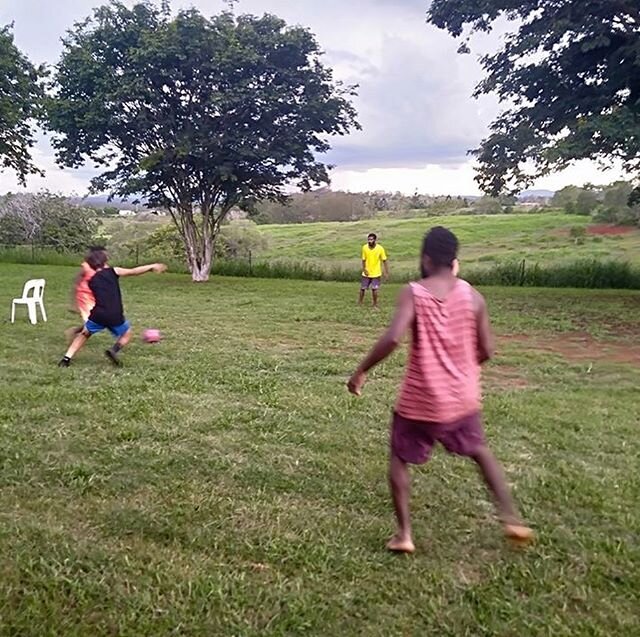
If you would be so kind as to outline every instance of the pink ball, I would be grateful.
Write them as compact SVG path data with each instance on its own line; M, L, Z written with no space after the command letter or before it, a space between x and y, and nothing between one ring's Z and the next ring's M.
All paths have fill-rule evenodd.
M142 335L142 339L145 343L149 343L151 344L160 342L161 338L161 334L159 330L154 328L148 328L144 330Z

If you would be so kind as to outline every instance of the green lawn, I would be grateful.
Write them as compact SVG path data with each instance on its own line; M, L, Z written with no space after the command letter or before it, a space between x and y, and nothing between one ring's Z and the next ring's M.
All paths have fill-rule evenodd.
M69 370L54 366L64 349L62 330L75 321L66 309L73 268L0 265L0 293L6 314L0 325L0 635L42 636L287 635L607 636L640 634L640 451L638 397L640 382L640 294L605 291L537 290L491 288L486 291L499 339L499 356L485 374L487 434L527 519L535 526L539 541L528 551L517 554L504 545L483 487L470 464L437 452L431 464L414 472L413 513L418 552L412 557L388 555L383 546L394 525L386 483L387 425L404 358L401 353L375 372L362 400L349 397L342 383L387 320L397 287L383 288L384 309L378 314L355 306L356 289L350 284L222 278L197 286L181 275L150 276L122 282L127 312L136 329L159 327L166 337L157 347L135 341L123 357L126 366L114 371L101 354L110 339L97 336ZM48 324L8 323L9 302L28 276L47 276Z
M587 236L580 246L568 235L571 227L585 227L592 222L589 217L557 213L542 214L520 214L484 216L474 215L403 219L379 218L367 221L261 226L261 230L269 237L269 248L259 258L286 258L358 267L360 248L369 232L377 232L380 241L386 248L393 266L402 270L415 269L424 234L432 225L445 225L456 233L462 244L461 256L465 265L489 264L510 259L535 261L544 264L574 260L578 258L621 259L640 265L640 229L621 236Z

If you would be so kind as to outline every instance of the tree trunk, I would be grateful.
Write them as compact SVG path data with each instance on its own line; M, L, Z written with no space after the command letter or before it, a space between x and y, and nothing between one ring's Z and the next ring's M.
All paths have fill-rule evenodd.
M208 281L213 261L214 243L217 236L217 231L215 234L208 232L204 233L198 229L195 223L190 224L185 224L185 234L184 234L187 262L194 282L204 282Z
M212 263L206 261L199 264L193 264L190 268L193 282L205 282L209 280L210 272Z
M188 265L194 282L204 282L208 281L213 261L213 246L214 238L210 237L195 237L195 240L192 244L190 232L186 241L187 257Z
M180 231L184 241L187 263L194 282L204 282L208 281L213 263L214 245L220 230L220 224L226 215L230 206L226 207L217 218L212 219L209 215L211 211L204 217L202 225L197 223L190 203L178 208L176 215L172 214L174 222Z

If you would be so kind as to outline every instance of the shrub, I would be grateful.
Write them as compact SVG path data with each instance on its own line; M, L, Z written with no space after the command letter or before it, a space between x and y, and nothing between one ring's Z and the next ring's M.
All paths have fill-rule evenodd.
M99 225L94 212L70 203L65 197L45 192L35 194L9 194L0 198L0 244L15 245L32 245L51 249L61 253L66 252L82 252L92 243Z
M584 244L586 233L586 228L583 226L572 226L569 232L570 236L574 241L575 244L578 245Z
M524 261L514 261L504 262L488 268L477 268L463 271L462 276L474 285L494 285L536 287L613 289L640 289L640 269L634 268L627 262L613 261L600 261L592 259L585 259L567 263L541 266L537 263L529 265Z
M214 260L227 259L247 258L250 254L266 249L267 245L267 239L258 229L256 224L251 221L236 221L222 227L214 248ZM132 241L128 244L137 250L137 259L143 258L147 260L168 260L186 263L186 259L184 243L175 225L167 224L155 230L137 241ZM128 256L132 257L130 249Z

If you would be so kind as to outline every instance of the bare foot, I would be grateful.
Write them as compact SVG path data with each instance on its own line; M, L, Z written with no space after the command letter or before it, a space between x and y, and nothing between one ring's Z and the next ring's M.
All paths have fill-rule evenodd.
M520 547L524 547L530 544L534 539L534 533L532 529L521 524L504 524L504 534L508 541L515 546Z
M412 537L403 537L397 534L389 540L386 547L390 551L400 553L406 553L410 554L415 552L415 546L411 538Z

